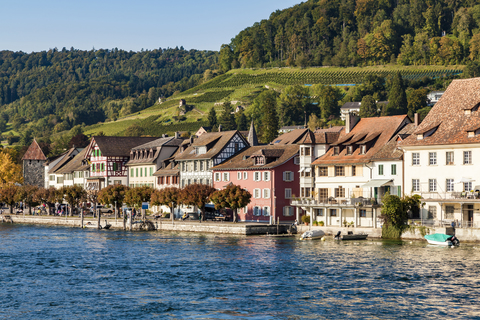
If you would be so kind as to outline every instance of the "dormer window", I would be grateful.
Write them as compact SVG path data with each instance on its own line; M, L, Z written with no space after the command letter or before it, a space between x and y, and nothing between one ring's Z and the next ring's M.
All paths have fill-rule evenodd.
M365 145L361 145L360 148L360 154L366 154L367 150L367 146Z
M346 151L347 149L347 155L352 155L353 151L353 146L347 146Z
M199 155L204 154L207 152L206 148L207 150L206 146L198 146L200 147L195 147L195 154Z
M336 146L335 146L333 151L333 155L339 155L340 151L340 147Z
M260 157L256 157L254 158L255 160L255 165L264 165L265 163L265 158L261 156Z

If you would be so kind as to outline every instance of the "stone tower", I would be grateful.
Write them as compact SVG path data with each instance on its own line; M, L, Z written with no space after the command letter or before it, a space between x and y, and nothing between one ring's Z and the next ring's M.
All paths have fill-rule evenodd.
M23 163L23 172L24 184L33 185L40 187L44 187L45 183L45 170L44 166L47 160L47 159L43 152L38 144L35 139L34 140L27 150L22 159Z

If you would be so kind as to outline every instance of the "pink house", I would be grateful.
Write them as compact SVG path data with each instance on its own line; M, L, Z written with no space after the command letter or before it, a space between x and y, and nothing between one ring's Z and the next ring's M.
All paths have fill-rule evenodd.
M290 204L292 196L299 194L299 178L298 145L265 145L250 147L224 162L212 168L213 174L213 186L217 189L223 188L229 184L236 184L252 193L251 203L238 211L239 220L244 221L269 222L278 221L295 221L295 210Z

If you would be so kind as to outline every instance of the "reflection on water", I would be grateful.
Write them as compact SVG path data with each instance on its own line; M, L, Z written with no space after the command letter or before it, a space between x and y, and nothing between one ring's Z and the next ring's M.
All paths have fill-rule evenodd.
M297 241L291 238L276 238L178 233L131 233L120 231L85 230L56 227L42 227L0 224L0 260L2 264L0 283L0 318L23 319L55 318L60 319L80 318L131 319L153 318L236 319L248 318L261 319L377 318L386 319L413 318L479 318L480 280L478 276L480 261L480 245L464 245L454 249L429 247L423 242L366 241L362 242L313 241Z

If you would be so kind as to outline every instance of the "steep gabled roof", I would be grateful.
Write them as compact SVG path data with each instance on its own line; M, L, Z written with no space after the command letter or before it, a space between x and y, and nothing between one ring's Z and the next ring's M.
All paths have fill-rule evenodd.
M160 154L164 147L173 147L178 148L182 144L184 139L176 139L172 137L168 137L166 138L161 138L136 147L132 148L132 153L140 152L143 150L147 151L148 156L143 157L139 158L134 157L133 159L131 156L127 164L128 165L151 164L156 162Z
M47 159L45 155L36 140L34 139L32 143L29 147L26 152L22 158L22 160L39 160L46 161Z
M295 144L299 142L307 133L310 129L296 129L289 132L283 134L274 139L271 143L271 144L278 145Z
M402 142L400 146L417 146L432 145L461 144L480 143L480 135L476 135L469 137L467 131L472 128L476 127L480 128L480 111L478 108L480 101L480 78L453 80L437 103L433 107L414 133ZM427 136L424 135L422 140L416 137L434 129L436 129L433 133Z
M228 170L269 169L274 168L281 165L295 156L298 155L299 145L293 144L287 145L273 145L253 146L248 148L224 162L212 168L212 170ZM252 156L258 155L263 154L271 160L263 165L255 165L255 162Z
M336 142L339 138L344 128L343 126L336 126L331 128L323 129L318 129L313 132L309 130L297 144L330 144Z
M61 155L63 157L62 158L56 165L52 167L49 171L50 174L55 173L55 174L59 172L56 171L58 171L75 157L74 153L83 149L71 148L68 151Z
M55 173L60 174L67 174L71 173L75 171L87 170L89 167L89 165L84 163L85 159L84 160L85 156L87 149L88 148L83 148L83 150L76 155L71 161L69 161Z
M386 144L391 140L396 140L398 134L407 124L411 122L407 115L367 118L362 118L355 126L350 133L346 134L334 144L340 147L352 145L360 145L368 143L369 147L365 154L360 154L360 147L354 149L351 155L347 155L347 148L343 148L338 155L334 155L334 148L330 148L326 153L313 162L314 165L333 165L348 164L367 163L374 160L380 155L379 153ZM387 156L382 151L382 159L396 159L396 155ZM350 141L356 141L353 143Z
M130 152L132 148L139 146L158 139L159 138L153 137L126 137L104 136L94 136L91 140L90 145L86 148L88 149L85 157L89 157L92 148L96 143L100 149L103 156L130 156Z
M237 133L239 137L245 141L246 145L248 145L248 143L238 130L232 130L234 131L216 132L204 133L193 142L185 151L181 153L176 156L176 160L186 160L207 159L211 159L218 155L226 146ZM201 147L203 146L207 146L207 152L203 154L195 154L196 147Z

